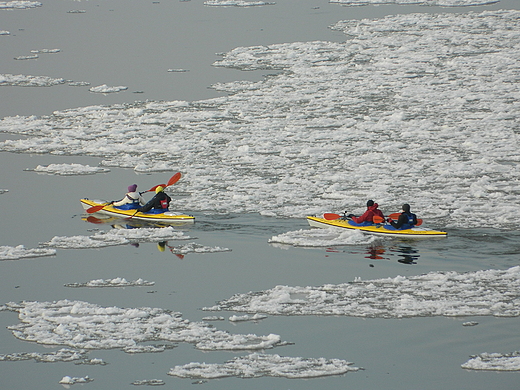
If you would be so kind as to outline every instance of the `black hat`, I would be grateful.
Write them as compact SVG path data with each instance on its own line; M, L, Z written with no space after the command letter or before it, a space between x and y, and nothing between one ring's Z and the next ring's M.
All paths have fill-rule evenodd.
M374 201L372 200L368 200L367 203L367 207L373 206L374 205Z

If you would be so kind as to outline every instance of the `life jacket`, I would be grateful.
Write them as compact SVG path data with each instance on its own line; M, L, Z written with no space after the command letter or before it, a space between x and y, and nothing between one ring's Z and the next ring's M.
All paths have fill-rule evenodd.
M127 193L126 195L129 200L130 200L132 205L140 205L139 198L138 194L134 192L132 193ZM137 195L137 198L132 198L134 197L130 196L134 194Z
M414 223L414 218L416 221L416 215L410 212L403 212L402 215L404 215L408 218L408 222L407 223L402 225L401 229L409 229L416 225Z

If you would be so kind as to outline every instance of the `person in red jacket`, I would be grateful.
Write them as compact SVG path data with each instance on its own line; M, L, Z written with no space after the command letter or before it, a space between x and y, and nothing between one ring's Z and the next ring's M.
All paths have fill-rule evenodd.
M358 224L365 223L374 223L373 218L374 216L378 216L384 219L384 216L381 210L378 209L378 205L376 202L375 204L373 200L368 200L367 203L367 209L364 214L359 217L357 217L353 214L349 214L348 217L353 221Z

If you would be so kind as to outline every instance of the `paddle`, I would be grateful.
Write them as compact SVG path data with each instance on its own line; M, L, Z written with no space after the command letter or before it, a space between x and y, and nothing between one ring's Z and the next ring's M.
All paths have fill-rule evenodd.
M111 204L112 203L108 203L101 205L93 206L87 209L86 212L90 214L97 212L104 208L106 206Z

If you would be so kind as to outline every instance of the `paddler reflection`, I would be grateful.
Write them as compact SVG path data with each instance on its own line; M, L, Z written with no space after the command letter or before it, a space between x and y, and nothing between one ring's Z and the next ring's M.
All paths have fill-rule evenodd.
M184 258L184 255L180 253L176 253L175 248L175 247L168 245L168 243L167 241L157 242L157 247L160 252L165 252L166 248L168 248L172 254L173 254L179 258L182 259Z
M377 260L390 260L393 255L397 253L399 263L410 265L417 264L417 261L420 255L416 249L409 245L400 245L392 246L387 249L382 245L371 245L366 248L366 254L365 258Z

